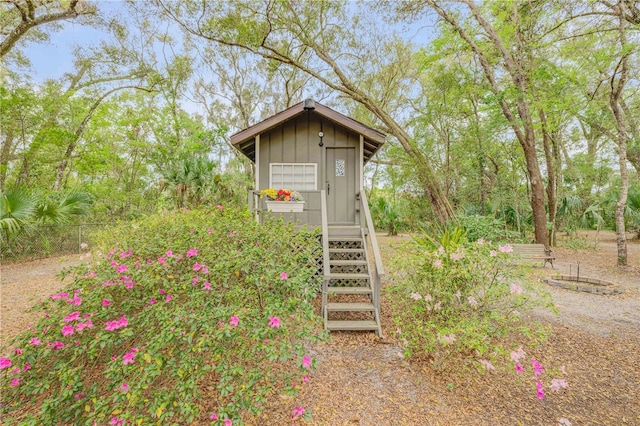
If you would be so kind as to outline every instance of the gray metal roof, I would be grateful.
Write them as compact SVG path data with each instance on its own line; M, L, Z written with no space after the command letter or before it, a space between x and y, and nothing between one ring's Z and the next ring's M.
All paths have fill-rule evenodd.
M307 100L297 104L262 121L231 136L231 144L238 149L246 156L253 161L255 161L255 136L266 132L304 113L309 109L314 113L347 129L364 137L364 148L363 157L366 164L385 142L386 135L336 111L317 102L311 100Z

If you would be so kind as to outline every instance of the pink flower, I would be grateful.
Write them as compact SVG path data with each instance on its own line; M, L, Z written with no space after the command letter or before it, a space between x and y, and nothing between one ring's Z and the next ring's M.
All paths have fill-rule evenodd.
M536 395L538 399L544 399L545 397L544 389L542 383L538 380L536 383Z
M86 274L87 279L88 278L96 278L97 276L98 275L94 272L91 271Z
M270 340L268 339L264 339L263 342L266 346L267 345L270 343Z
M31 339L29 343L32 345L37 346L41 344L42 343L40 339L34 337L34 338Z
M69 322L78 320L80 317L80 312L76 311L68 315L64 318L64 322Z
M308 375L304 375L302 379L304 383L307 383L309 381L309 377Z
M10 359L2 357L0 357L0 369L3 369L8 368L12 366L12 363Z
M281 324L281 320L277 317L273 316L270 316L269 319L269 326L272 328L280 328Z
M74 292L74 294L73 298L68 299L67 302L68 303L72 305L77 306L81 305L82 299L79 297Z
M186 254L186 257L192 257L197 256L198 252L199 251L195 248L191 249L189 249Z
M456 341L455 335L454 334L450 334L448 335L443 335L439 337L439 340L442 342L440 343L445 343L450 344Z
M195 271L199 271L202 267L202 265L196 262L193 266L193 270Z
M437 302L434 306L434 310L440 310L442 305L442 302Z
M152 297L151 299L150 297L149 304L152 305L156 303L156 299Z
M210 290L211 288L211 283L209 282L204 282L203 286L205 290Z
M495 368L489 360L481 359L480 358L479 362L487 371L491 370L495 370Z
M173 257L174 254L173 253L171 250L169 250L165 252L165 255L170 258Z
M23 353L21 352L23 352L21 348L18 348L14 349L14 354L19 355Z
M537 361L533 359L531 361L532 366L534 370L534 375L537 377L542 374L543 370L543 368L542 364Z
M127 271L128 270L128 266L126 264L122 264L120 265L119 265L116 271L118 273L123 273Z
M127 352L126 354L122 356L124 366L125 365L134 363L134 359L136 355L135 351L129 351L131 352Z
M218 420L218 417L216 413L212 413L214 414L211 414L210 419L213 420Z
M280 275L281 280L287 280L288 278L288 274L285 272L281 272Z
M234 315L230 318L229 323L232 326L237 326L239 323L239 317L238 317Z
M455 252L457 253L452 253L450 254L450 258L453 260L460 260L464 258L465 257L464 253L460 252Z
M304 356L302 359L302 366L305 368L309 368L311 365L312 361L311 357L307 356Z
M51 296L49 297L53 300L57 300L68 297L69 295L69 293L65 292L61 292L63 293L58 293Z
M519 295L523 293L523 289L520 285L513 283L510 286L510 293L513 294Z
M411 293L410 297L415 300L420 300L422 297L419 293L415 292L413 293Z
M31 364L29 363L25 363L25 365L23 367L23 371L27 371L31 369Z
M17 387L20 383L20 379L15 378L17 379L12 379L10 383L11 386L13 387Z
M232 426L232 421L229 419L225 419L224 421L224 425L227 426Z
M497 254L496 250L490 250L490 256L493 257L497 256Z
M203 264L201 272L203 274L209 274L209 271L207 266Z
M103 299L101 303L101 305L107 307L105 306L110 306L111 304L111 302L109 300L105 299Z
M79 400L85 397L87 395L83 393L76 393L78 394L74 394L74 399Z
M74 326L72 325L65 325L64 327L63 325L61 332L63 336L66 336L74 334Z
M128 321L125 315L118 320L111 321L107 321L105 324L105 329L108 331L113 331L128 326Z
M562 389L567 388L568 384L566 380L564 379L552 379L551 383L550 388L551 391L556 392L560 391Z
M165 303L166 303L170 302L173 298L170 294L167 294L166 296Z
M223 210L224 207L221 205L219 204L215 207L219 210Z
M65 344L61 342L57 341L54 341L52 344L53 350L55 351L63 349L65 346Z
M166 264L166 258L164 257L160 257L157 259L158 263L162 264Z
M198 283L199 279L199 277L195 276L197 277L194 277L192 281L192 285L194 286Z
M484 239L481 238L477 240L477 244L481 245L484 244Z
M291 418L294 419L300 416L304 415L305 410L303 407L299 406L295 406L293 410L293 412Z
M443 265L442 260L438 259L433 262L433 267L439 269L443 267Z
M163 295L167 293L166 292L164 289L160 289L159 292L162 296Z
M526 356L526 354L523 350L521 346L520 346L517 351L512 351L511 354L511 358L513 361L514 362L519 362L520 360L521 359Z
M110 421L110 423L109 424L113 426L120 426L124 425L124 420L114 416Z
M523 372L523 368L521 364L520 363L516 363L515 368L517 374L519 374Z
M513 248L511 244L507 244L503 246L498 245L498 251L499 251L503 253L508 253L513 252Z
M116 390L127 393L129 391L129 387L127 383L125 382L123 382L119 388Z
M14 375L20 373L21 371L21 369L20 368L16 368L12 370L11 373L12 374Z

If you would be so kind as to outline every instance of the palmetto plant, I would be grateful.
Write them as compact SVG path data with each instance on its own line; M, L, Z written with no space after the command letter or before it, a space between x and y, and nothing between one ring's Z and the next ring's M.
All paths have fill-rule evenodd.
M184 158L162 173L161 190L170 192L175 201L176 207L181 208L191 205L196 207L202 204L212 188L216 183L216 163L206 158Z
M87 214L93 198L86 192L81 190L71 190L66 192L43 195L36 194L22 188L14 188L0 194L0 227L3 239L37 224L63 224L72 222L76 218Z
M0 228L5 237L16 232L33 222L34 214L38 204L37 197L30 193L22 189L16 188L0 194Z

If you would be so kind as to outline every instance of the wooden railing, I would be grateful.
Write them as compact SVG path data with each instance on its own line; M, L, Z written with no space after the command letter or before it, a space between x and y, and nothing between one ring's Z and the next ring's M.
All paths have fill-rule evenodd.
M328 217L327 212L327 207L326 192L322 190L320 191L321 201L321 210L322 232L323 269L322 296L322 313L325 323L323 328L327 329L327 316L325 311L328 300L328 286L330 279L330 266L329 243Z
M372 284L373 298L373 303L377 310L378 316L380 311L380 297L381 279L385 274L375 231L375 228L372 220L367 197L365 191L360 191L361 209L361 219L363 218L366 223L367 232L370 237L372 249L374 257L373 280ZM364 226L362 226L363 241L366 249L366 240L364 234Z

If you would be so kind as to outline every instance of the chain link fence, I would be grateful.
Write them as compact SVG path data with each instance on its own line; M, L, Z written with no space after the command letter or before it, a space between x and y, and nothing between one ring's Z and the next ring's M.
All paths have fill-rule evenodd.
M3 234L0 238L0 261L5 262L13 262L40 259L50 257L85 252L92 244L92 233L109 225L102 223L90 223L88 224L72 224L66 225L38 226L22 229L18 233L7 235L5 230L0 230Z

